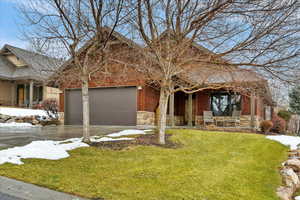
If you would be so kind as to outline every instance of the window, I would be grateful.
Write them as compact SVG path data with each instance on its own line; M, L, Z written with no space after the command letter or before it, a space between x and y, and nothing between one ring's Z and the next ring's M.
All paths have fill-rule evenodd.
M211 95L211 109L213 113L214 116L231 116L233 110L241 110L241 95L237 94L225 93L215 93Z

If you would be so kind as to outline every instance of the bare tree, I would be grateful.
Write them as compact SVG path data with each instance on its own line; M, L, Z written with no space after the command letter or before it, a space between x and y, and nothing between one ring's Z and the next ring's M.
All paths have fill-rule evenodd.
M245 70L255 71L262 76L287 82L292 83L299 78L299 55L300 51L299 18L299 0L284 1L280 0L202 0L195 1L167 0L131 0L131 5L136 7L136 12L130 16L131 28L141 37L137 38L144 44L146 48L139 48L145 62L138 64L137 68L149 76L149 80L160 88L160 99L159 104L160 112L159 127L160 143L165 144L165 133L167 106L168 99L171 94L179 90L190 93L210 88L214 89L219 88L242 88L240 83L245 82L239 79L248 78L239 76ZM225 73L226 80L221 80Z
M93 73L101 71L105 72L107 67L104 53L111 36L117 26L124 16L122 12L124 1L122 0L35 0L28 0L25 5L20 8L27 23L24 31L26 38L38 43L38 47L55 48L63 52L63 55L67 55L68 60L65 64L74 73L68 73L81 82L83 110L83 141L89 142L89 127L90 123L89 114L89 81ZM108 32L102 29L107 26L110 27ZM56 73L64 74L59 69Z

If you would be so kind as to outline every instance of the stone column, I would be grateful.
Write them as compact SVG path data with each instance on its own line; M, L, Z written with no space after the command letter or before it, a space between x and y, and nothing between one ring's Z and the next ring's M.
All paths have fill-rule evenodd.
M34 84L33 80L30 81L29 94L29 107L32 108L33 106L33 98L34 86L33 88Z
M192 94L188 94L188 112L187 110L188 114L188 126L193 126L193 122L192 124L193 118L193 107Z
M175 126L175 122L174 109L174 94L173 92L170 96L169 101L169 110L170 122L170 126L173 127Z
M251 121L250 125L251 123L251 128L254 129L255 129L255 95L252 91L250 98L250 109L251 117Z

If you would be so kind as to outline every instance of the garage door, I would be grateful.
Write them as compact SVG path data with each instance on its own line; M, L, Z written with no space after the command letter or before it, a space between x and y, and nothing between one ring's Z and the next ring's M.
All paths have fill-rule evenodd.
M136 87L125 87L121 88L97 88L89 90L90 100L90 121L91 125L136 125L137 98L136 91ZM66 90L65 97L65 124L70 125L82 125L82 107L81 90Z

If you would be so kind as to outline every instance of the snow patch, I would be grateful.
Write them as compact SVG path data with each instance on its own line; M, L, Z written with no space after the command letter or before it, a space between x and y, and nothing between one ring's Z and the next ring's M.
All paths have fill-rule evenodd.
M280 136L266 136L267 139L268 137L268 139L276 141L284 145L289 146L290 146L291 151L292 150L296 150L297 149L299 144L300 144L300 137L292 136L278 135ZM300 198L298 199L300 200Z
M89 145L82 142L82 138L71 138L66 140L60 141L44 140L46 141L34 141L27 145L20 147L15 147L0 151L0 165L6 163L19 164L24 164L20 159L33 158L53 160L57 160L69 157L68 151L81 147L89 147ZM118 141L134 140L134 138L121 137L119 136L129 135L148 134L142 130L125 130L119 132L110 134L104 137L97 136L93 136L90 138L92 142ZM25 123L14 123L19 125L22 124L29 124ZM111 137L119 137L121 138L109 138Z
M296 196L295 199L296 200L300 200L300 196Z
M142 131L146 132L153 132L155 130L149 129L145 130Z
M0 114L11 116L20 117L34 116L47 117L47 113L43 110L31 109L13 108L0 107Z
M0 127L30 127L28 128L34 127L38 127L36 126L31 125L33 124L27 123L20 123L13 122L9 123L0 123Z
M130 140L134 140L134 138L125 138L127 137L116 138L102 137L103 138L96 137L92 137L90 138L91 142L99 142L114 141L123 141Z
M117 137L129 135L136 135L143 134L147 134L144 130L140 130L132 129L133 130L127 129L129 130L125 130L115 133L109 134L106 136L111 137Z
M20 147L8 148L10 149L2 150L0 152L0 164L9 163L16 164L20 165L21 164L25 164L20 159L33 158L53 160L58 160L60 159L69 157L68 151L81 147L88 147L89 145L85 143L83 143L81 138L74 138L69 140L61 141L53 141L49 140L41 141L34 141L27 145Z

